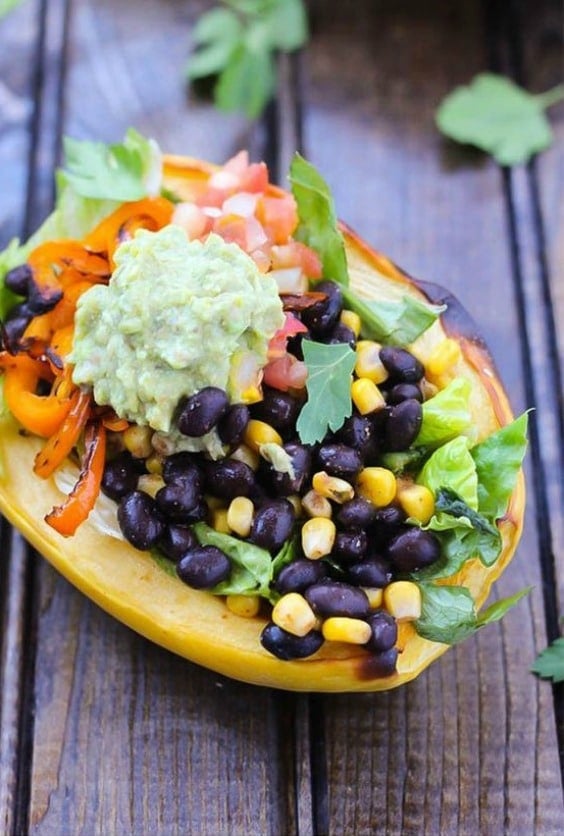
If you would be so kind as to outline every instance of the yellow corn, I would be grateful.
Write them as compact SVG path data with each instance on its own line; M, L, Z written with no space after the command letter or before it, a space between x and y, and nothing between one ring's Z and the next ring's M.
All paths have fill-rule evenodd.
M383 602L383 589L379 588L371 587L362 587L368 599L369 603L371 609L376 609L381 607Z
M369 466L360 471L357 481L357 486L359 493L376 507L384 507L391 503L394 499L396 494L397 486L395 477L392 471L381 467Z
M380 358L380 353L381 345L372 341L366 340L357 344L356 355L355 373L358 378L367 378L371 380L376 384L381 383L387 379L389 375Z
M137 487L140 490L148 494L154 498L156 494L165 484L160 474L153 474L143 474L139 476Z
M227 518L228 512L226 508L216 508L211 511L211 525L213 529L220 533L229 534L231 531Z
M243 496L233 498L227 510L227 524L230 529L241 537L248 537L251 530L254 512L254 506L251 500Z
M435 347L427 358L424 364L425 366L426 375L432 380L448 371L457 364L461 357L461 349L458 342L450 338L446 338Z
M366 415L384 407L385 405L385 400L382 394L374 382L366 377L362 377L355 380L351 386L351 396L354 403L361 415Z
M262 421L255 419L251 419L248 423L244 435L244 443L256 453L260 453L260 446L269 443L274 443L283 446L283 441L279 433L270 425Z
M386 586L383 593L384 605L390 614L399 622L411 621L416 620L421 616L421 593L419 587L414 583L410 581L397 581Z
M350 501L354 496L354 489L350 483L338 477L331 476L324 471L320 471L314 474L312 481L312 485L314 490L323 497L330 499L340 504Z
M420 386L424 401L429 399L436 395L439 390L439 387L425 378L420 381L419 387Z
M127 450L136 458L148 458L153 452L153 448L151 442L153 431L150 427L143 425L130 425L123 433L123 441Z
M330 554L334 544L336 533L336 527L332 520L322 517L313 517L304 523L301 534L302 548L305 556L310 559L315 560Z
M241 595L234 594L226 596L226 604L229 610L236 615L247 618L252 618L258 614L260 607L260 600L259 596Z
M304 636L312 630L316 626L317 618L309 604L303 596L295 592L290 592L279 599L272 611L272 621L279 627L296 636Z
M322 633L325 639L329 641L337 641L361 645L366 644L369 640L371 636L371 628L365 621L348 617L335 616L326 619L322 625Z
M248 465L253 471L257 471L259 466L260 460L260 455L245 444L241 444L231 452L230 458L240 461Z
M434 495L431 490L422 485L412 484L398 488L397 498L402 508L408 516L413 518L424 524L428 523L434 513L435 507Z
M332 507L328 499L312 489L305 494L301 499L302 508L309 517L323 517L329 519L332 515Z
M347 309L343 309L340 316L340 322L351 330L357 339L361 329L361 320L359 315L354 311Z
M160 475L162 472L162 458L158 454L154 453L145 460L145 465L150 474L155 474Z

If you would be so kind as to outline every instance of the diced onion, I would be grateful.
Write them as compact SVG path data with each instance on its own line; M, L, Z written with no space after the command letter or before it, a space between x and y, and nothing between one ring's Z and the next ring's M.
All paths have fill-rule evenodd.
M300 267L287 268L272 270L269 274L276 282L278 287L279 293L302 293L308 291L308 282Z

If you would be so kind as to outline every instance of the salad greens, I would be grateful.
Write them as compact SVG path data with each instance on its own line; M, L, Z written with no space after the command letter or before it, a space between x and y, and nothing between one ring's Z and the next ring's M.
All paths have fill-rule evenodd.
M546 648L539 654L532 667L531 671L535 673L540 677L546 679L551 679L555 683L564 682L564 636L556 639Z
M455 378L443 389L423 403L423 416L421 428L416 440L416 446L437 446L458 436L470 427L472 419L470 409L471 382L465 378Z
M348 344L327 345L307 340L303 342L304 360L308 370L307 386L308 398L298 417L297 428L301 441L306 444L313 444L322 440L329 429L336 431L341 427L344 420L352 414L351 389L351 377L356 361L356 354Z
M416 481L428 488L436 497L441 489L450 489L472 509L477 510L478 506L478 479L475 464L469 449L468 439L464 436L458 436L437 449L425 463Z

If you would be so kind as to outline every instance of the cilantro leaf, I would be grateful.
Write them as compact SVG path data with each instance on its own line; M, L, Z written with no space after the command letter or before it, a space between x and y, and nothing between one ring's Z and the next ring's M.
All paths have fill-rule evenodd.
M7 15L11 10L22 4L23 0L0 0L0 19Z
M271 97L275 82L275 70L273 58L271 52L263 48L251 49L246 43L240 43L231 54L229 62L220 76L215 89L215 100L218 107L226 111L244 111L249 118L253 119L258 117Z
M146 193L143 181L143 161L139 151L122 145L108 145L96 142L85 142L66 137L63 142L66 161L65 181L72 186L77 194L87 198L110 199L121 201L133 201L142 198Z
M538 655L530 671L535 673L540 677L546 679L552 679L554 683L564 682L564 637L560 637L555 640L545 649Z
M430 640L450 644L455 644L474 634L480 628L501 619L505 613L519 602L531 590L530 586L511 596L496 602L478 615L471 594L464 586L445 586L423 583L420 586L422 597L422 609L421 616L414 624L419 635Z
M437 126L442 133L456 141L473 145L491 154L499 164L509 166L527 162L532 155L548 147L552 141L552 132L544 111L549 106L564 98L564 84L542 95L534 95L521 88L509 79L492 73L481 73L474 78L470 85L457 88L442 101L436 113Z
M206 13L199 19L193 31L193 38L197 48L186 68L186 72L189 79L196 79L219 73L225 68L229 61L231 54L240 42L243 35L243 25L235 12L229 9L217 8Z
M323 273L326 278L331 279L345 287L349 284L348 270L343 236L338 228L333 198L328 185L316 168L296 152L291 163L289 176L293 195L298 206L299 224L295 237L315 250L321 259L323 267Z
M346 344L332 344L328 345L305 340L303 344L304 360L308 370L307 386L308 398L298 417L297 428L301 441L306 444L312 444L322 440L326 435L328 428L336 432L352 412L352 406L350 390L352 373L355 365L356 353Z

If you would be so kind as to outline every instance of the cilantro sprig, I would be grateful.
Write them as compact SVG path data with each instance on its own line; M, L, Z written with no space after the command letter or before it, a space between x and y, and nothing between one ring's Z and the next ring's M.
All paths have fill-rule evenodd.
M535 662L531 668L532 672L545 679L551 679L555 683L564 682L564 637L560 637L555 640L544 650L539 654Z
M500 165L509 166L527 162L532 155L547 148L552 143L553 134L544 110L564 99L564 83L542 94L531 94L506 77L492 73L481 73L474 78L468 86L458 87L443 100L436 113L437 126L442 133L458 142L472 145L492 155Z
M201 17L194 28L193 37L196 48L186 67L187 78L192 82L215 75L214 99L216 106L225 111L237 111L245 113L251 119L258 117L275 92L277 81L275 63L275 52L291 52L301 47L308 39L307 14L302 0L221 0L223 5L208 12Z
M304 360L308 370L307 387L308 399L301 411L297 423L297 428L301 441L306 444L312 444L323 440L328 430L337 431L352 413L351 390L351 377L356 361L356 353L346 344L324 344L306 340L303 344Z

